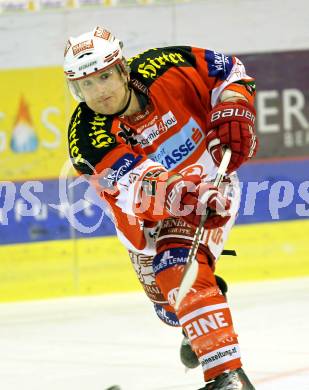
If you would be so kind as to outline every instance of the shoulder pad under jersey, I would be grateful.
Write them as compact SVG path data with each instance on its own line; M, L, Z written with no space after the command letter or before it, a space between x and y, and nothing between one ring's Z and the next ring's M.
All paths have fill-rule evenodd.
M169 46L171 47L156 48L150 49L129 59L128 63L131 69L131 74L132 78L139 79L148 87L159 77L171 68L178 67L188 67L195 66L195 57L192 53L191 47L187 46Z
M73 114L68 129L68 140L69 152L73 165L80 173L87 174L92 174L95 167L109 151L116 147L117 143L115 137L111 132L113 118L110 116L106 116L94 112L84 103L80 103Z

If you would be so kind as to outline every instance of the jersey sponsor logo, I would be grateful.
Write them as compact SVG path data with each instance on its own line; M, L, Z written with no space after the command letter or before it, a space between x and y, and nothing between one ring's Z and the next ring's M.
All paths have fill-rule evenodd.
M200 144L205 137L199 126L195 120L192 117L187 124L181 129L181 131L171 137L163 143L160 146L155 153L152 153L147 156L153 160L153 161L161 163L165 168L169 170L174 168L191 155L196 149Z
M79 148L77 144L79 140L79 138L77 138L77 127L81 121L80 119L81 113L81 107L78 107L76 114L72 120L69 131L69 137L68 135L69 141L69 147L70 155L73 160L74 164L79 164L77 163L83 162L82 154L80 152Z
M221 348L209 353L207 353L200 358L201 364L202 367L204 372L225 362L240 358L240 353L238 344L234 344Z
M159 117L157 116L159 115L155 115L149 122L143 124L137 128L136 129L136 133L140 134L146 129L147 129L152 126L157 122Z
M170 111L168 112L162 116L162 119L165 126L168 129L172 127L177 124L177 120L173 113Z
M111 168L105 170L103 177L101 177L99 181L101 186L104 188L111 188L124 176L137 165L137 164L142 158L142 156L135 157L132 153L126 153L113 164Z
M153 302L160 303L167 303L160 289L157 284L156 284L152 266L153 260L153 256L149 256L141 254L137 254L129 251L129 255L134 268L137 275L147 295Z
M189 249L185 248L171 248L171 249L164 252L154 257L153 265L153 269L155 274L156 275L162 271L176 265L185 265L187 261L187 257L188 255Z
M135 137L139 145L143 148L152 145L152 144L159 136L165 132L166 132L167 128L161 123L155 124L145 129L142 134L138 135Z
M163 306L156 304L154 304L155 311L159 318L165 323L171 326L180 326L180 324L177 317L175 313L165 310Z
M181 53L173 52L166 52L162 51L160 55L153 58L149 57L145 59L147 60L139 64L137 70L144 78L148 79L149 78L154 79L158 76L158 71L166 70L169 65L177 65L180 63L185 63L185 59ZM133 58L129 61L129 65L134 59L140 57L138 56Z
M109 133L108 134L107 130L103 128L105 126L105 122L107 118L105 116L101 116L97 113L94 117L93 121L89 122L92 131L89 134L89 138L90 136L92 146L96 148L105 148L110 146L115 143L115 137Z
M168 112L162 116L162 120L145 129L144 130L141 134L138 134L135 138L142 148L144 148L153 144L153 143L160 135L164 133L170 128L176 125L177 124L177 120L173 113L170 111Z
M100 149L105 148L105 151L112 149L117 144L114 135L110 134L107 129L103 128L105 126L107 118L99 114L95 114L90 119L83 116L82 106L78 106L72 117L69 127L68 136L69 152L74 165L78 166L77 168L80 172L92 174L93 168L92 164L95 166L102 158L104 154ZM88 140L85 140L84 137L90 137L91 145L88 144ZM87 144L87 148L82 148L83 141ZM81 133L85 133L81 138L80 140ZM80 152L80 148L85 151ZM92 146L95 149L91 149Z
M185 326L186 332L190 340L191 341L204 334L208 333L212 330L216 330L220 328L227 327L230 325L225 318L223 311L219 311L212 314L206 315L190 322L189 324Z
M116 180L118 180L122 177L128 172L135 166L136 166L138 162L142 159L142 156L138 156L136 157L132 154L131 153L127 153L119 159L112 165L111 169L114 171Z
M205 58L208 65L208 75L212 77L217 77L221 80L225 80L229 75L230 74L233 67L233 60L231 56L227 56L221 53L215 52L217 51L206 50L205 53Z
M141 92L146 95L149 96L149 92L147 87L139 80L132 78L131 77L130 82L132 85L133 86Z

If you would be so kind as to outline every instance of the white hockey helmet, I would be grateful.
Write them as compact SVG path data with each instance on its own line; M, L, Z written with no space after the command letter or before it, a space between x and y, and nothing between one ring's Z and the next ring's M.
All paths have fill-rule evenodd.
M84 101L84 99L76 81L115 65L119 64L124 73L128 73L128 68L122 52L122 42L115 38L111 32L103 27L97 26L91 31L83 34L77 37L71 37L67 42L64 55L64 72L68 82L69 88L74 98L78 101Z

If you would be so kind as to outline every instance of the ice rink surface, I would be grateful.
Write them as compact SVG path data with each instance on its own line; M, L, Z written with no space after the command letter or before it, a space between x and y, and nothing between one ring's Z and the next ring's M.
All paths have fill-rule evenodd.
M123 390L197 390L203 383L200 367L186 373L179 359L179 346L182 338L180 329L165 326L154 314L152 305L141 292L85 298L75 298L0 305L0 390L102 390L113 384L119 384ZM230 284L228 297L240 343L245 369L258 390L309 390L309 278L303 278L268 282Z

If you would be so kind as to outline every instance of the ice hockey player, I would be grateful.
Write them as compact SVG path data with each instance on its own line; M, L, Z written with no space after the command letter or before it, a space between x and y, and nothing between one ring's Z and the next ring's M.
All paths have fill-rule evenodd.
M240 195L236 170L257 152L254 103L255 87L254 80L247 75L243 63L237 58L206 49L186 46L175 46L150 49L127 60L123 57L122 44L107 28L96 26L93 30L68 40L65 51L64 68L70 91L79 104L72 116L68 130L69 153L73 164L79 174L85 175L111 209L118 237L128 250L131 260L147 294L154 303L156 312L165 323L174 326L181 326L199 360L204 376L204 390L249 390L254 388L242 369L239 346L227 301L217 285L214 274L215 266L236 218ZM205 224L205 232L197 256L199 271L196 281L176 312L174 306L182 274L194 233L206 208L210 209L211 213ZM218 188L212 184L225 146L231 148L232 156L223 185Z

